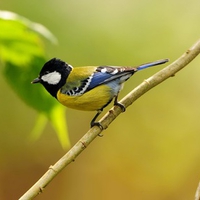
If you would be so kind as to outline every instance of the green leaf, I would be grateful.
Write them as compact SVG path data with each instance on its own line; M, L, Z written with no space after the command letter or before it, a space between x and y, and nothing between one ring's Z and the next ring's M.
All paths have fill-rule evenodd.
M4 67L3 73L6 79L12 88L25 103L40 112L40 116L33 131L35 137L33 138L38 138L46 123L45 118L50 120L51 124L55 129L57 133L59 139L63 147L65 148L69 147L69 139L67 135L67 127L65 119L64 108L59 105L55 98L52 98L41 85L31 85L31 81L38 76L38 74L45 62L46 62L45 51L41 35L44 36L53 42L55 42L55 38L44 26L34 23L27 19L16 14L6 11L0 11L0 25L1 29L0 34L0 58Z
M50 120L56 132L57 132L58 138L63 148L65 149L70 146L70 141L68 135L67 133L66 135L67 126L64 116L65 115L65 111L61 105L59 104L56 105L51 111L49 117L50 115ZM31 140L33 141L37 140L40 136L48 120L45 114L40 113L38 116L35 127L34 128L32 131L31 136Z
M54 128L57 132L58 136L58 138L63 148L69 147L70 145L70 141L68 135L66 134L67 126L65 117L65 113L62 105L58 104L51 110L50 117L50 119Z

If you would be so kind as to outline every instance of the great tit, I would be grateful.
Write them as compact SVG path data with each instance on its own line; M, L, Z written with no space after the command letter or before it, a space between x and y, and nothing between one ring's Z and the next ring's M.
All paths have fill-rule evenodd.
M41 83L51 95L57 99L60 103L67 107L80 110L89 111L97 111L97 113L91 121L90 125L92 126L97 125L101 126L96 120L99 115L108 104L114 99L114 105L118 105L124 110L125 110L124 106L120 104L117 100L119 92L122 88L124 82L128 80L134 73L138 71L149 67L166 63L169 59L164 59L144 64L137 67L129 67L107 66L93 66L77 67L73 68L72 66L61 60L56 58L54 58L45 63L39 74L38 78L34 79L31 83Z

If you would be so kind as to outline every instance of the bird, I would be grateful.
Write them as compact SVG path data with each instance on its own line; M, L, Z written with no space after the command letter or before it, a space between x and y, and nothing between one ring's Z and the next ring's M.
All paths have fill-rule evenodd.
M42 84L47 91L63 105L69 108L86 111L97 111L96 115L93 118L90 123L91 128L96 125L103 128L99 122L96 122L96 120L105 107L114 99L114 105L119 106L125 112L125 107L120 103L118 101L118 95L123 87L124 82L128 80L135 72L154 66L158 65L163 64L169 61L168 59L163 59L143 64L136 67L110 66L93 66L73 67L69 64L57 58L52 58L44 64L40 72L38 77L34 79L31 83L35 84L38 83Z

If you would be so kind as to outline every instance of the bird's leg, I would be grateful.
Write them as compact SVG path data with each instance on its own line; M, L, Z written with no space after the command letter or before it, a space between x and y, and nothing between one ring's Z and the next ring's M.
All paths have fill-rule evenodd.
M118 97L118 95L117 95L114 100L114 104L115 106L119 106L121 108L122 112L125 112L126 110L125 106L117 101Z
M90 125L92 126L90 127L97 126L102 130L103 130L103 127L100 122L95 122L97 118L103 110L104 109L99 109L101 110L98 110L96 114L93 119L92 118Z

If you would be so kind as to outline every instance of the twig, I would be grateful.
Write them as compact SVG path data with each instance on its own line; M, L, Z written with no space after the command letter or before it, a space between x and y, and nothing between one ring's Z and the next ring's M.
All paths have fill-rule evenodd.
M195 196L195 200L200 200L200 181L199 184L197 188Z
M59 160L52 166L49 169L22 197L18 200L28 200L32 199L42 192L44 189L51 181L54 178L69 164L91 143L102 131L98 126L94 126ZM174 62L168 66L146 80L133 90L119 102L126 107L126 108L132 104L132 103L149 90L162 82L168 78L174 76L177 72L183 68L195 58L200 52L200 39L186 52L179 58ZM117 106L111 109L100 121L104 128L104 129L108 127L111 122L123 111Z

